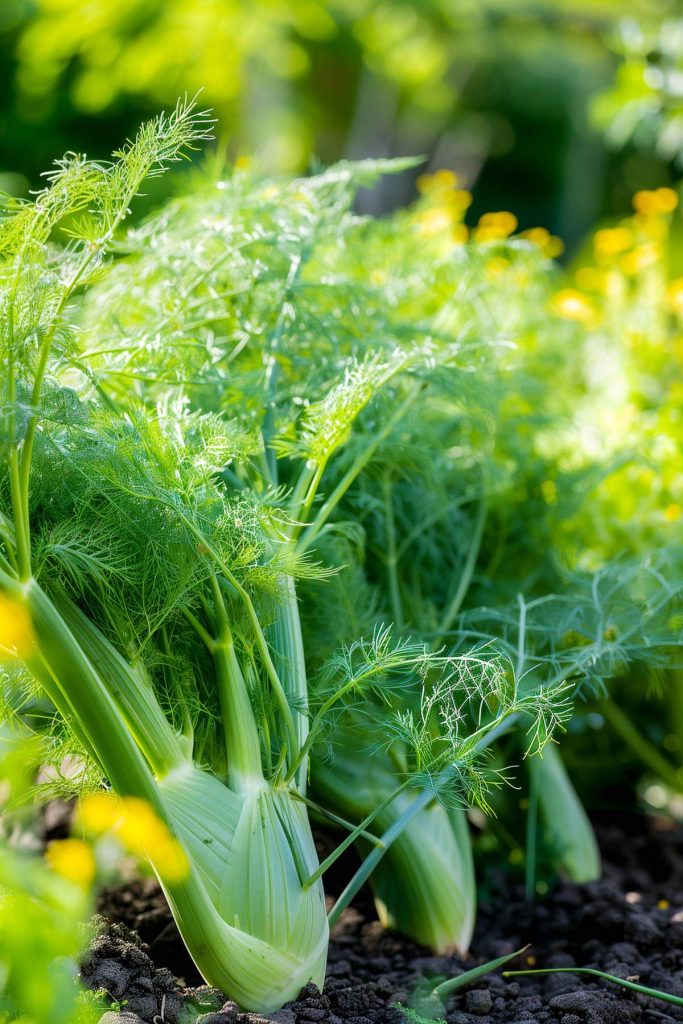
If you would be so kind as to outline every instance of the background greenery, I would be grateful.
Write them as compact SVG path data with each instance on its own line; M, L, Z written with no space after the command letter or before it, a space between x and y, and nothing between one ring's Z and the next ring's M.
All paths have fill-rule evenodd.
M219 143L232 156L255 153L268 170L304 170L314 157L327 164L341 157L388 156L424 153L433 166L453 168L475 189L471 222L484 210L512 209L523 228L542 224L565 239L571 252L597 219L626 214L635 189L669 184L683 147L683 21L674 0L270 0L4 0L0 5L0 185L12 193L23 193L65 148L103 157L146 116L201 88L219 118ZM390 179L362 202L375 213L405 202L414 196L414 173Z

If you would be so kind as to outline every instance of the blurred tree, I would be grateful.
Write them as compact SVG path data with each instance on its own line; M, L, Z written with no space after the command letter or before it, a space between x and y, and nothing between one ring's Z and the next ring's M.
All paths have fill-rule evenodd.
M620 180L625 159L608 162L600 138L590 134L585 111L591 96L608 86L616 62L604 39L622 16L661 22L676 8L672 0L295 0L3 0L0 12L0 73L7 84L0 110L0 171L20 172L33 185L36 172L69 144L96 156L109 151L111 136L129 133L142 117L202 87L206 104L214 108L232 154L254 153L267 168L288 171L305 167L313 154L325 162L347 157L426 153L433 166L448 165L478 185L475 210L513 207L524 227L541 221L566 236L571 246L607 208L607 195ZM376 212L405 202L412 195L412 177L394 178L364 202ZM647 169L646 185L667 184L667 171L661 159ZM5 177L4 186L17 193L26 180ZM626 203L632 188L616 189Z

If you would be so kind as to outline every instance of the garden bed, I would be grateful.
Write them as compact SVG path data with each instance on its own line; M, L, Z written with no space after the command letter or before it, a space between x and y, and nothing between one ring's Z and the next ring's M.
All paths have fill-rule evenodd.
M683 994L683 829L635 816L596 823L606 866L602 881L584 885L562 884L532 904L525 900L522 886L492 875L489 882L490 899L482 903L468 967L528 944L538 967L590 966L676 994ZM90 987L105 988L129 1016L126 1024L172 1024L186 1017L191 1000L202 1002L200 1024L252 1024L265 1018L242 1013L219 994L202 986L182 945L164 898L151 879L102 893L99 909L110 923L92 944L83 968L83 978ZM407 1002L420 979L430 975L453 976L466 966L457 956L436 957L396 934L383 931L375 919L371 902L364 895L347 911L332 934L325 994L306 989L298 1000L264 1019L288 1024L398 1024L406 1019L393 1005ZM597 980L566 974L506 980L498 973L481 979L449 1001L446 1016L447 1024L624 1024L631 1022L654 1024L683 1020L683 1010ZM130 936L125 928L135 928L141 940Z

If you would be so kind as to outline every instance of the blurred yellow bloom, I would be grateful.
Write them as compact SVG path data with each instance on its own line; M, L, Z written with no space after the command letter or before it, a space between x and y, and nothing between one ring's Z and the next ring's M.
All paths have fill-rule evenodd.
M484 242L502 240L506 239L517 229L518 221L514 214L508 211L499 211L484 214L480 217L475 234L475 241Z
M91 885L95 878L96 872L96 862L92 849L87 843L79 839L71 838L51 842L48 846L46 854L46 859L51 868L60 876L87 887Z
M677 315L683 317L683 277L672 280L667 286L666 297L668 308Z
M0 656L8 654L17 657L24 657L33 645L34 639L33 628L29 613L25 605L19 601L6 595L0 593Z
M79 823L86 833L94 835L100 835L115 828L122 816L122 809L120 801L114 794L105 792L97 792L83 797L79 804L77 815Z
M453 217L449 208L445 206L438 206L422 211L413 218L418 232L421 236L429 237L447 231L453 226Z
M628 229L624 227L614 227L600 230L596 232L593 241L596 254L600 256L612 256L617 255L626 251L630 248L634 241L632 232Z
M621 268L628 276L637 276L658 261L659 255L656 247L651 244L645 244L636 247L633 251L627 253L621 258L620 263Z
M457 189L447 196L447 201L455 213L461 215L471 206L473 199L472 195L469 191L462 189Z
M596 316L596 308L588 298L580 292L574 289L563 289L552 297L549 304L550 311L558 316L568 320L583 323L588 323L594 320Z
M490 259L485 266L485 275L488 280L494 280L500 277L510 266L510 261L502 256Z
M679 203L679 198L678 194L673 188L662 187L657 189L655 193L658 198L661 212L666 213L673 212L677 207Z
M181 844L172 836L167 827L147 801L134 797L119 798L110 793L97 793L86 796L79 805L78 819L85 832L94 835L111 834L115 836L127 852L138 857L149 857L163 879L170 882L178 881L187 876L189 865Z
M682 507L677 503L670 503L665 507L664 512L665 519L670 523L679 519L683 511Z
M524 231L520 233L520 237L524 238L536 244L546 258L554 258L560 255L564 250L564 244L559 237L551 235L548 230L543 227L535 227Z
M376 268L371 272L370 277L371 283L376 286L381 286L385 284L387 280L387 275L385 270Z
M632 200L634 209L639 213L648 216L672 213L678 205L678 195L672 188L659 188L655 190L641 190L634 195Z
M456 188L460 184L460 180L456 174L450 169L440 169L433 173L426 173L421 175L417 178L416 185L419 192L423 194L429 194L434 192L451 190Z
M454 226L452 235L454 243L459 244L464 244L468 241L469 233L467 226L465 224L459 223Z

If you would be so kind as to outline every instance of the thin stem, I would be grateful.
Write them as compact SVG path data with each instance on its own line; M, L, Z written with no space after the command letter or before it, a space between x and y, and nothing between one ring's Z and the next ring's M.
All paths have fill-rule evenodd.
M403 401L388 419L378 434L374 435L371 441L356 458L341 480L321 506L314 520L303 531L296 546L303 552L313 543L332 513L353 483L372 458L382 443L406 413L425 386L419 381L414 386Z
M532 765L530 775L526 831L525 891L527 900L532 900L535 893L538 814L539 792L539 775Z
M622 709L615 704L611 699L605 699L597 703L597 709L620 737L654 773L670 786L674 791L679 792L683 791L683 774L671 765L648 740L644 738Z
M353 823L323 807L295 790L291 790L293 797L301 801L316 815L339 826L347 831L355 831L357 827ZM380 838L364 829L360 832L360 836L370 842L373 846L382 847L384 846Z
M438 628L436 646L448 632L459 612L471 583L479 554L481 545L486 517L487 505L486 498L482 496L467 557L459 582L457 589L444 615Z
M363 681L369 678L378 670L372 665L367 671L351 678L342 687L327 698L316 713L310 725L308 734L290 768L285 781L290 782L299 766L303 762L316 738L318 727L329 710L352 689L359 686Z
M553 968L520 970L503 972L503 977L515 977L527 975L544 975L560 973L578 974L594 976L617 984L638 993L683 1007L683 997L668 993L646 986L591 968L569 967L567 968Z
M524 665L526 658L526 619L527 607L522 594L517 594L517 601L519 608L518 637L516 671L516 676L519 680L523 673Z
M435 798L434 792L430 790L425 790L418 796L400 816L381 836L383 847L373 849L364 860L331 909L328 915L328 920L330 927L334 925L373 871L380 860L392 844L421 810L429 805Z
M387 547L387 555L385 561L387 569L389 595L393 619L395 626L400 631L403 627L404 621L400 588L398 578L395 522L391 489L391 481L389 471L383 474L382 484L384 515L386 525Z
M303 884L303 890L310 888L337 860L345 851L365 830L380 813L386 809L410 784L410 780L407 780L400 785L362 820L341 843L318 867L306 880ZM386 844L382 839L376 843L376 848L384 849Z

